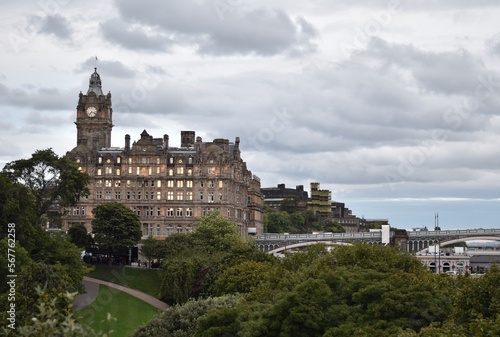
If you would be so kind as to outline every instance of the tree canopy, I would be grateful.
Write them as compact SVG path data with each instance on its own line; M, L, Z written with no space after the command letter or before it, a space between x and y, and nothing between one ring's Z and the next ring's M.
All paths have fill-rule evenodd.
M34 198L34 210L37 224L40 224L42 217L56 201L62 206L72 206L76 204L80 197L88 195L89 191L87 187L89 176L85 173L80 172L75 163L65 156L61 157L54 153L52 149L36 150L29 159L20 159L7 163L3 169L4 174L13 181L17 182L26 187L30 190Z
M92 232L95 236L94 237L95 242L99 245L100 250L113 254L117 254L122 253L137 244L141 238L142 234L139 217L130 209L121 203L114 202L110 202L96 206L93 210L94 217L92 221Z

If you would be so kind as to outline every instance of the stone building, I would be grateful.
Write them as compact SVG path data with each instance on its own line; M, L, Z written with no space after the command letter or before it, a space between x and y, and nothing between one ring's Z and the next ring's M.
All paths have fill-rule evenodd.
M79 166L82 171L90 175L90 195L79 202L77 206L67 210L63 216L63 228L67 229L77 223L84 224L91 232L92 209L99 204L112 201L120 202L131 208L140 218L144 237L151 236L158 238L165 237L174 233L184 233L192 231L193 219L215 210L232 220L238 225L242 237L251 234L261 234L263 230L263 197L260 191L260 179L251 173L241 156L239 136L233 142L221 138L205 143L201 137L196 137L194 131L181 131L181 144L177 147L171 146L167 133L161 138L153 138L145 129L140 135L140 139L131 143L131 137L126 134L123 147L111 147L111 132L113 127L111 93L103 95L100 77L96 68L90 79L87 94L80 93L76 111L77 146L67 153Z

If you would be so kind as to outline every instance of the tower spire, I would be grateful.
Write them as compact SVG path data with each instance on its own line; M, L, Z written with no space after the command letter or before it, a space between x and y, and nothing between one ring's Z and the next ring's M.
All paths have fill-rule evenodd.
M97 67L94 68L94 73L90 75L89 84L89 88L87 94L87 96L90 92L94 92L97 96L103 95L102 89L101 87L102 83L100 77L100 76L97 72Z

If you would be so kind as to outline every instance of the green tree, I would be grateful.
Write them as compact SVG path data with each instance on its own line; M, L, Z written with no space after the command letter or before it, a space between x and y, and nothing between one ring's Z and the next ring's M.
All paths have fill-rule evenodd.
M265 215L264 221L265 231L269 233L279 233L290 232L293 225L290 216L287 212L272 212Z
M197 218L194 226L196 230L191 234L196 243L200 244L210 252L228 251L235 248L239 245L247 245L248 243L239 233L238 229L235 223L223 216L219 212L213 211L201 218Z
M114 202L110 202L96 206L93 210L94 217L92 221L92 230L95 242L99 245L101 251L105 251L111 254L118 254L126 252L132 247L138 243L142 235L139 218L132 210L120 203Z
M161 242L157 240L156 240L151 236L149 236L143 243L141 249L141 254L145 257L148 262L148 268L152 267L151 266L151 261L156 258L160 258L161 256Z
M93 337L97 336L91 329L83 326L75 319L72 313L68 313L68 310L61 310L60 306L60 302L68 303L72 303L75 294L66 293L61 296L53 297L47 293L47 290L37 286L35 289L37 301L35 307L32 317L28 321L23 324L16 324L16 329L3 328L4 335L14 337L51 337L55 336L76 337ZM102 337L109 337L109 331L99 335ZM70 304L68 309L73 305Z
M31 192L34 197L34 210L37 224L41 225L42 216L47 215L49 209L56 201L63 207L76 205L79 198L88 195L89 191L87 187L89 176L85 173L80 172L76 164L66 157L60 157L54 153L52 149L38 150L28 159L21 159L7 163L2 171L12 180L19 183L27 187Z
M6 174L0 172L0 221L1 229L0 238L7 236L9 223L15 224L16 239L29 253L36 245L36 240L43 229L34 226L36 216L34 206L34 196L28 188L8 178Z
M190 337L194 336L195 332L201 336L206 336L197 332L197 324L200 319L209 312L218 308L231 308L236 306L241 300L241 296L237 295L227 295L222 297L191 300L182 305L175 305L168 308L154 318L136 331L133 337L150 337L163 336Z
M298 197L294 195L287 195L280 203L280 211L289 213L290 214L294 213L298 211L298 205L299 197Z
M82 224L75 224L68 230L68 234L71 242L81 249L85 249L88 250L93 242L91 235L87 232L87 228Z

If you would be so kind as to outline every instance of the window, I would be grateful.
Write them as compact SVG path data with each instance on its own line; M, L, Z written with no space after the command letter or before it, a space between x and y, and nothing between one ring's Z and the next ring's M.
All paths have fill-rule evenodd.
M153 174L152 167L148 167L148 174L151 175Z
M116 169L116 175L121 175L121 170L120 169Z
M159 166L160 162L160 158L156 158L156 162Z
M192 188L193 186L193 181L191 180L187 180L186 183L186 187L188 188Z
M183 209L181 208L177 208L176 212L176 216L178 217L182 217L183 215Z
M192 169L188 169L187 171L187 175L190 176L192 176Z
M119 191L115 191L115 198L116 200L120 200L121 198L121 192Z
M132 168L130 165L128 168L128 174L132 174Z
M187 217L191 217L193 216L193 212L192 208L187 208L186 211L186 215Z
M158 166L156 169L156 174L160 174L161 172L161 168Z
M219 201L222 201L223 199L222 193L220 191L219 193Z
M171 176L173 176L173 169L169 169L168 171L168 175Z
M136 175L140 175L140 167L136 167Z
M183 193L182 191L178 191L177 194L177 200L183 200Z
M150 200L154 200L154 192L150 192Z
M193 200L193 192L186 192L186 200Z
M112 174L113 168L111 167L106 167L105 169L105 173L108 174Z
M160 188L161 188L161 180L158 180L157 183L157 187Z
M132 199L131 198L131 192L129 191L127 191L126 198L128 200Z
M107 200L111 200L111 191L106 191L105 194L105 199Z
M167 216L169 217L173 217L174 213L174 209L172 208L168 208L167 211Z
M214 181L209 181L208 186L209 188L213 188L214 186Z
M171 187L170 188L174 187L174 181L172 180L168 180L167 183L167 187Z
M200 187L203 188L204 186L204 182L202 181L200 181Z
M118 164L121 164L121 157L118 156L116 160L117 165Z
M138 200L142 199L142 192L140 191L138 192L137 193L137 198Z
M209 203L213 203L214 201L214 192L208 192L208 201Z
M208 170L208 174L215 174L215 167L209 167Z
M100 176L102 175L102 169L98 168L100 169L97 169L97 175Z
M167 200L174 200L173 196L174 197L173 191L168 191L167 194Z
M172 156L170 157L169 158L169 163L172 164L174 163L174 157Z
M103 183L102 179L98 179L100 180L96 180L96 185L95 183L96 187L102 187L102 183Z
M203 192L200 192L200 200L203 200L204 199Z
M161 235L161 225L158 224L156 227L157 227L156 230L156 235L159 236Z
M102 199L102 192L101 191L97 191L96 194L96 199Z
M121 185L121 180L115 180L115 184L114 182L115 187L120 187Z
M159 207L157 207L157 216L161 216L161 208Z
M177 174L180 175L184 174L184 167L177 167Z
M126 183L126 187L129 187L127 188L131 187L132 183L131 180L127 180Z
M223 181L219 181L219 188L223 188Z
M161 193L159 190L157 193L157 200L161 200Z
M101 164L102 164L102 158L100 155L98 158L98 163Z
M105 180L105 187L112 187L112 180Z
M188 164L192 164L193 163L193 159L194 158L190 157L188 159Z
M146 207L146 216L153 216L153 214L154 208L152 207Z
M178 180L177 183L177 188L182 188L183 187L183 183L185 183L181 180Z
M132 164L132 159L130 156L128 159L128 164Z

